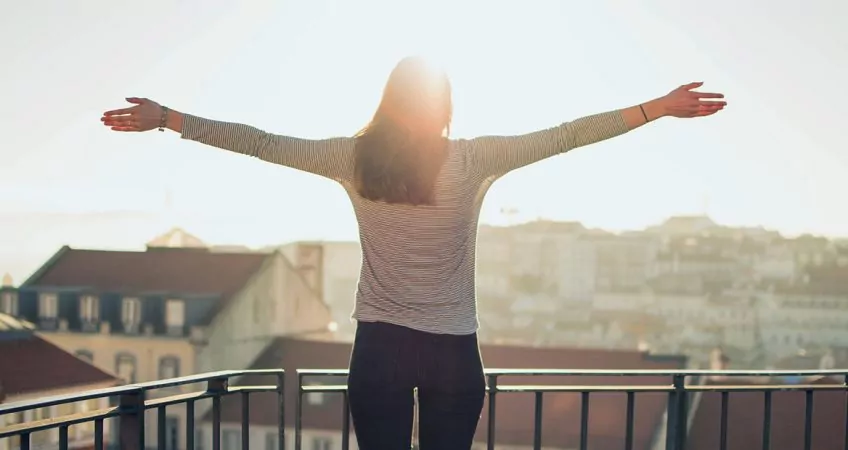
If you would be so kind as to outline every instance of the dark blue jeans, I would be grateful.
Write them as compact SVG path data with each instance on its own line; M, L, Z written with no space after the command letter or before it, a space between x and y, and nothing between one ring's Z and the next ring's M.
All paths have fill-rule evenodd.
M485 399L485 379L476 335L446 335L426 333L391 324L362 322L358 324L351 358L348 388L352 421L360 450L403 450L411 448L414 410L413 388L418 388L419 414L419 443L421 450L470 450Z

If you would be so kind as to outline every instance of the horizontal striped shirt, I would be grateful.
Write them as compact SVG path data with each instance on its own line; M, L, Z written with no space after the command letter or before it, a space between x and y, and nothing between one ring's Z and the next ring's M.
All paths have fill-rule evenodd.
M358 221L362 260L353 317L357 321L390 323L430 333L463 335L476 332L478 327L475 286L475 264L478 218L484 197L492 182L511 171L555 155L625 133L628 129L620 110L589 116L551 128L518 136L488 136L450 141L446 159L436 180L434 206L415 206L368 201L359 196L353 186L355 138L343 137L315 140L272 134L247 125L211 120L189 115L185 116L181 137L314 174L339 182L348 193Z

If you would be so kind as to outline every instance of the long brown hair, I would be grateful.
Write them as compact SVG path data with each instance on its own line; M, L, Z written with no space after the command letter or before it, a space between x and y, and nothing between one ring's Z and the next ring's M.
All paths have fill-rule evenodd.
M434 201L434 187L437 176L447 155L447 142L452 114L451 88L448 78L443 71L435 69L420 57L410 57L402 59L390 74L377 110L370 123L356 135L354 170L354 185L360 196L373 201L417 205L432 205Z

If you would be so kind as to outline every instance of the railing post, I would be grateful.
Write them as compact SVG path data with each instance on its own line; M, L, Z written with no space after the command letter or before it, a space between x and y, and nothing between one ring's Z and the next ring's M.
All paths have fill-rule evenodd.
M678 417L678 429L676 435L677 439L676 450L685 450L688 431L688 411L689 407L688 396L688 392L686 389L686 377L682 375L677 375L675 378L675 389L678 393L678 405L677 409Z
M673 375L673 390L669 394L667 412L666 437L666 450L684 450L687 424L686 415L687 404L685 386L685 376L680 374Z
M194 450L195 446L195 438L196 434L195 425L195 404L193 399L186 402L186 420L185 424L186 436L186 450ZM200 446L204 445L201 441Z
M303 384L303 374L298 372L297 375L297 391L295 399L295 442L294 446L295 450L300 450L302 443L302 421L303 407L302 402L303 392L302 388Z
M488 388L489 392L488 401L488 414L487 437L487 450L494 450L495 447L496 409L497 377L496 373L488 375Z
M31 446L31 434L29 433L22 433L19 437L20 441L19 450L30 450ZM6 440L11 442L11 439Z
M145 399L145 391L139 389L139 391L121 395L119 399L119 440L121 450L144 450L145 446L145 438L144 421L145 409L144 405Z
M213 404L212 409L212 450L221 450L221 399L224 393L226 393L228 389L228 378L217 378L207 381L207 392L212 393L213 394L212 401Z
M250 450L250 394L247 392L241 392L241 398L242 416L241 420L242 424L241 431L241 449Z
M278 409L278 450L286 450L285 417L285 373L278 373L276 385Z
M844 428L843 432L844 434L844 438L843 449L848 450L848 408L846 408L846 414ZM848 394L848 374L843 375L843 383L844 389ZM848 403L848 396L846 399L846 403Z

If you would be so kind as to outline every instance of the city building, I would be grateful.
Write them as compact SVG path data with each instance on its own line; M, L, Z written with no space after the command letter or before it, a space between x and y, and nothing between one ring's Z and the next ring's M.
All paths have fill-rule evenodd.
M0 403L11 403L28 401L44 397L70 394L74 392L112 387L121 383L118 378L69 353L36 334L34 324L0 313ZM71 415L105 408L109 406L107 399L94 399L34 409L29 411L0 415L0 428L11 427L17 424ZM94 424L90 422L71 426L68 431L69 448L92 448L94 443ZM35 432L31 437L32 448L55 448L59 441L58 429ZM19 448L19 437L0 439L0 450L14 450Z
M299 241L282 245L279 249L303 276L313 290L330 309L335 327L335 338L353 342L355 323L351 319L360 272L362 256L359 242L353 241Z
M301 273L279 252L212 251L179 231L180 237L158 237L143 251L109 251L62 248L17 289L3 288L0 299L13 298L16 315L35 324L43 338L129 383L143 382L217 370L245 368L276 336L290 334L333 335L329 310ZM184 447L184 406L168 408L167 430L169 450ZM157 431L156 411L148 412L147 438L154 442ZM169 395L190 390L197 386L158 390L157 395Z
M659 250L659 243L657 239L638 233L619 235L607 233L586 237L593 243L596 250L596 273L595 280L596 290L602 292L639 292L645 288L647 280L651 276Z
M740 357L733 361L740 368L761 369L796 353L821 354L835 347L848 346L848 246L818 236L782 237L779 233L761 228L722 227L706 216L679 216L643 231L616 233L591 230L572 222L537 221L505 227L480 226L478 249L478 300L482 338L485 342L615 349L650 348L661 353L684 353L698 361L706 361L710 349L719 344ZM593 290L581 290L593 281ZM582 240L586 245L571 245Z

